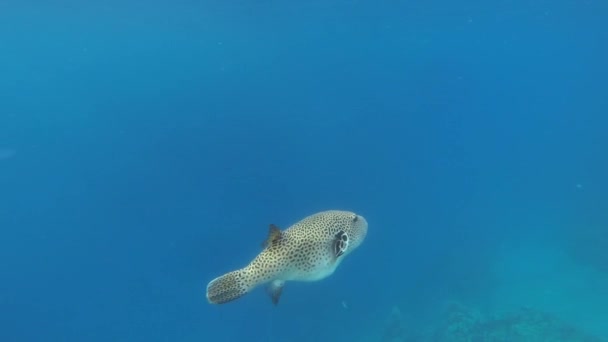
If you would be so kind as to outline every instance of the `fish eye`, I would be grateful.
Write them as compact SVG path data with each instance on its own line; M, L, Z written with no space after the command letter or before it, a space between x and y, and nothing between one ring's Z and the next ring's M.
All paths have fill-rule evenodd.
M353 222L357 222L358 220L358 215L354 215L353 220Z

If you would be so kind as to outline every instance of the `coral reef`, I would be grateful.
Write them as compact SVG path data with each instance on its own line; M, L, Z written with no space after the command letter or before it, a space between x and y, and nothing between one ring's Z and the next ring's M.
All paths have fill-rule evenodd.
M424 331L421 327L417 327L417 333L412 326L408 327L407 322L403 321L400 311L398 315L393 312L381 341L386 342L427 342L510 342L514 341L523 342L600 342L605 340L587 334L549 314L529 308L523 308L519 311L495 317L486 317L480 311L457 302L447 303L444 314L433 327Z

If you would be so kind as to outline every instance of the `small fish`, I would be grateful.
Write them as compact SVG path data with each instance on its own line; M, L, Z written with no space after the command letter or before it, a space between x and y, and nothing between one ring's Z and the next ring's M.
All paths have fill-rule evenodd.
M277 226L271 224L268 237L264 243L262 252L245 267L228 273L212 280L208 285L206 295L209 302L213 304L223 304L237 299L246 294L259 285L269 284L268 291L274 305L278 304L285 282L290 281L305 281L309 282L321 280L331 275L336 269L345 257L361 245L367 234L368 224L364 217L348 211L331 210L314 214L305 218L282 232Z

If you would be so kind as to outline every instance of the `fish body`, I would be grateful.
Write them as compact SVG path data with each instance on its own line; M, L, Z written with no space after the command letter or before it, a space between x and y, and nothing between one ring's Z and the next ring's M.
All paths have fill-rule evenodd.
M259 285L269 284L268 290L274 304L278 303L285 281L301 281L308 282L319 281L333 274L344 258L361 245L367 234L368 223L364 217L348 211L330 210L310 215L283 231L271 223L268 236L263 245L264 249L247 265L243 268L229 272L212 280L207 287L207 298L210 303L221 304L235 300L246 294Z

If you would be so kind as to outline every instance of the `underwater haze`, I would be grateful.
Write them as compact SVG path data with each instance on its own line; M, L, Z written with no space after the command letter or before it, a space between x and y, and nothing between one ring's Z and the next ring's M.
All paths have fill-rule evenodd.
M608 341L608 3L603 0L512 1L324 0L29 1L0 1L0 342L258 341L263 342L544 341ZM331 209L349 210L364 216L370 226L365 241L328 278L315 282L288 282L276 307L261 286L236 301L220 305L209 304L205 292L210 280L246 264L261 251L270 223L284 229L310 214Z

